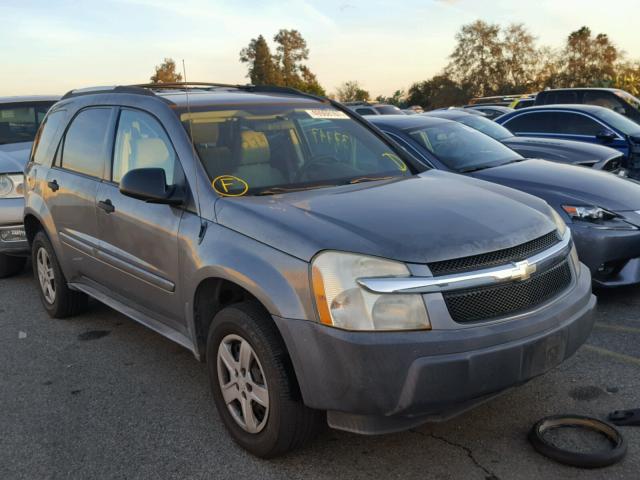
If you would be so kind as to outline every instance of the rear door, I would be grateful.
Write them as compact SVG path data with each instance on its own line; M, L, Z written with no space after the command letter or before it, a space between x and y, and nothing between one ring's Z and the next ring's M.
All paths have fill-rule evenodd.
M114 109L109 107L86 108L79 112L71 122L58 147L54 164L47 173L44 196L51 213L63 250L61 259L67 279L72 282L84 278L95 278L99 276L101 268L96 256L98 244L98 229L96 217L96 195L109 157L113 129Z
M101 241L99 257L105 266L100 281L121 301L162 322L175 328L181 327L184 313L180 299L178 244L178 231L183 212L181 208L158 204L153 204L122 195L119 190L119 182L128 171L138 168L163 168L169 185L179 183L184 184L184 175L171 141L158 120L150 114L140 110L122 108L120 112L115 137L112 167L97 195L97 218Z

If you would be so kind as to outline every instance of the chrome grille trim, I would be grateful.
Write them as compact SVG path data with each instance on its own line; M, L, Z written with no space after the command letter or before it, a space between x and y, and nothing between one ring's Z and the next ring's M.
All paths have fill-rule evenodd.
M511 281L526 280L535 272L547 269L565 258L571 251L571 234L568 228L561 241L553 246L520 262L511 262L502 266L457 274L434 277L382 277L362 278L357 280L358 284L370 291L376 293L434 293L482 287L489 286Z

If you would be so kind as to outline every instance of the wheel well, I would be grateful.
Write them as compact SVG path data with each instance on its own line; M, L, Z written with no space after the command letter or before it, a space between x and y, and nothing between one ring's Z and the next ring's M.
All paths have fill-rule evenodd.
M43 229L42 225L36 217L32 215L27 215L24 220L24 226L26 235L29 245L31 245L35 236L39 231Z
M194 319L197 347L203 359L210 325L213 319L218 312L229 305L245 301L251 301L265 308L252 294L242 287L228 280L217 278L210 278L201 282L197 288L194 300Z

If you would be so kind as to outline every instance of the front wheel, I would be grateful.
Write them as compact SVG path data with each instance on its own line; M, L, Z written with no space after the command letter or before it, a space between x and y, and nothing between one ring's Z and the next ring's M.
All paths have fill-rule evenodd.
M256 456L270 458L283 454L304 444L314 438L322 423L322 413L308 408L301 401L299 390L286 348L271 318L259 305L245 302L224 308L215 316L208 337L206 357L215 402L226 428L237 443Z

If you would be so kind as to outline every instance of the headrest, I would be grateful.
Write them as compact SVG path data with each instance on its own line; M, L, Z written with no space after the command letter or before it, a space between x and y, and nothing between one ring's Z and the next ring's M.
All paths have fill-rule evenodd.
M218 142L219 132L219 124L211 122L201 123L194 122L190 127L193 137L195 143L204 143L215 144Z
M166 165L169 160L170 154L164 141L158 138L141 138L134 142L133 152L134 168L162 167Z
M270 150L268 141L264 133L253 131L241 131L241 156L240 165L246 165L268 163L270 162Z

